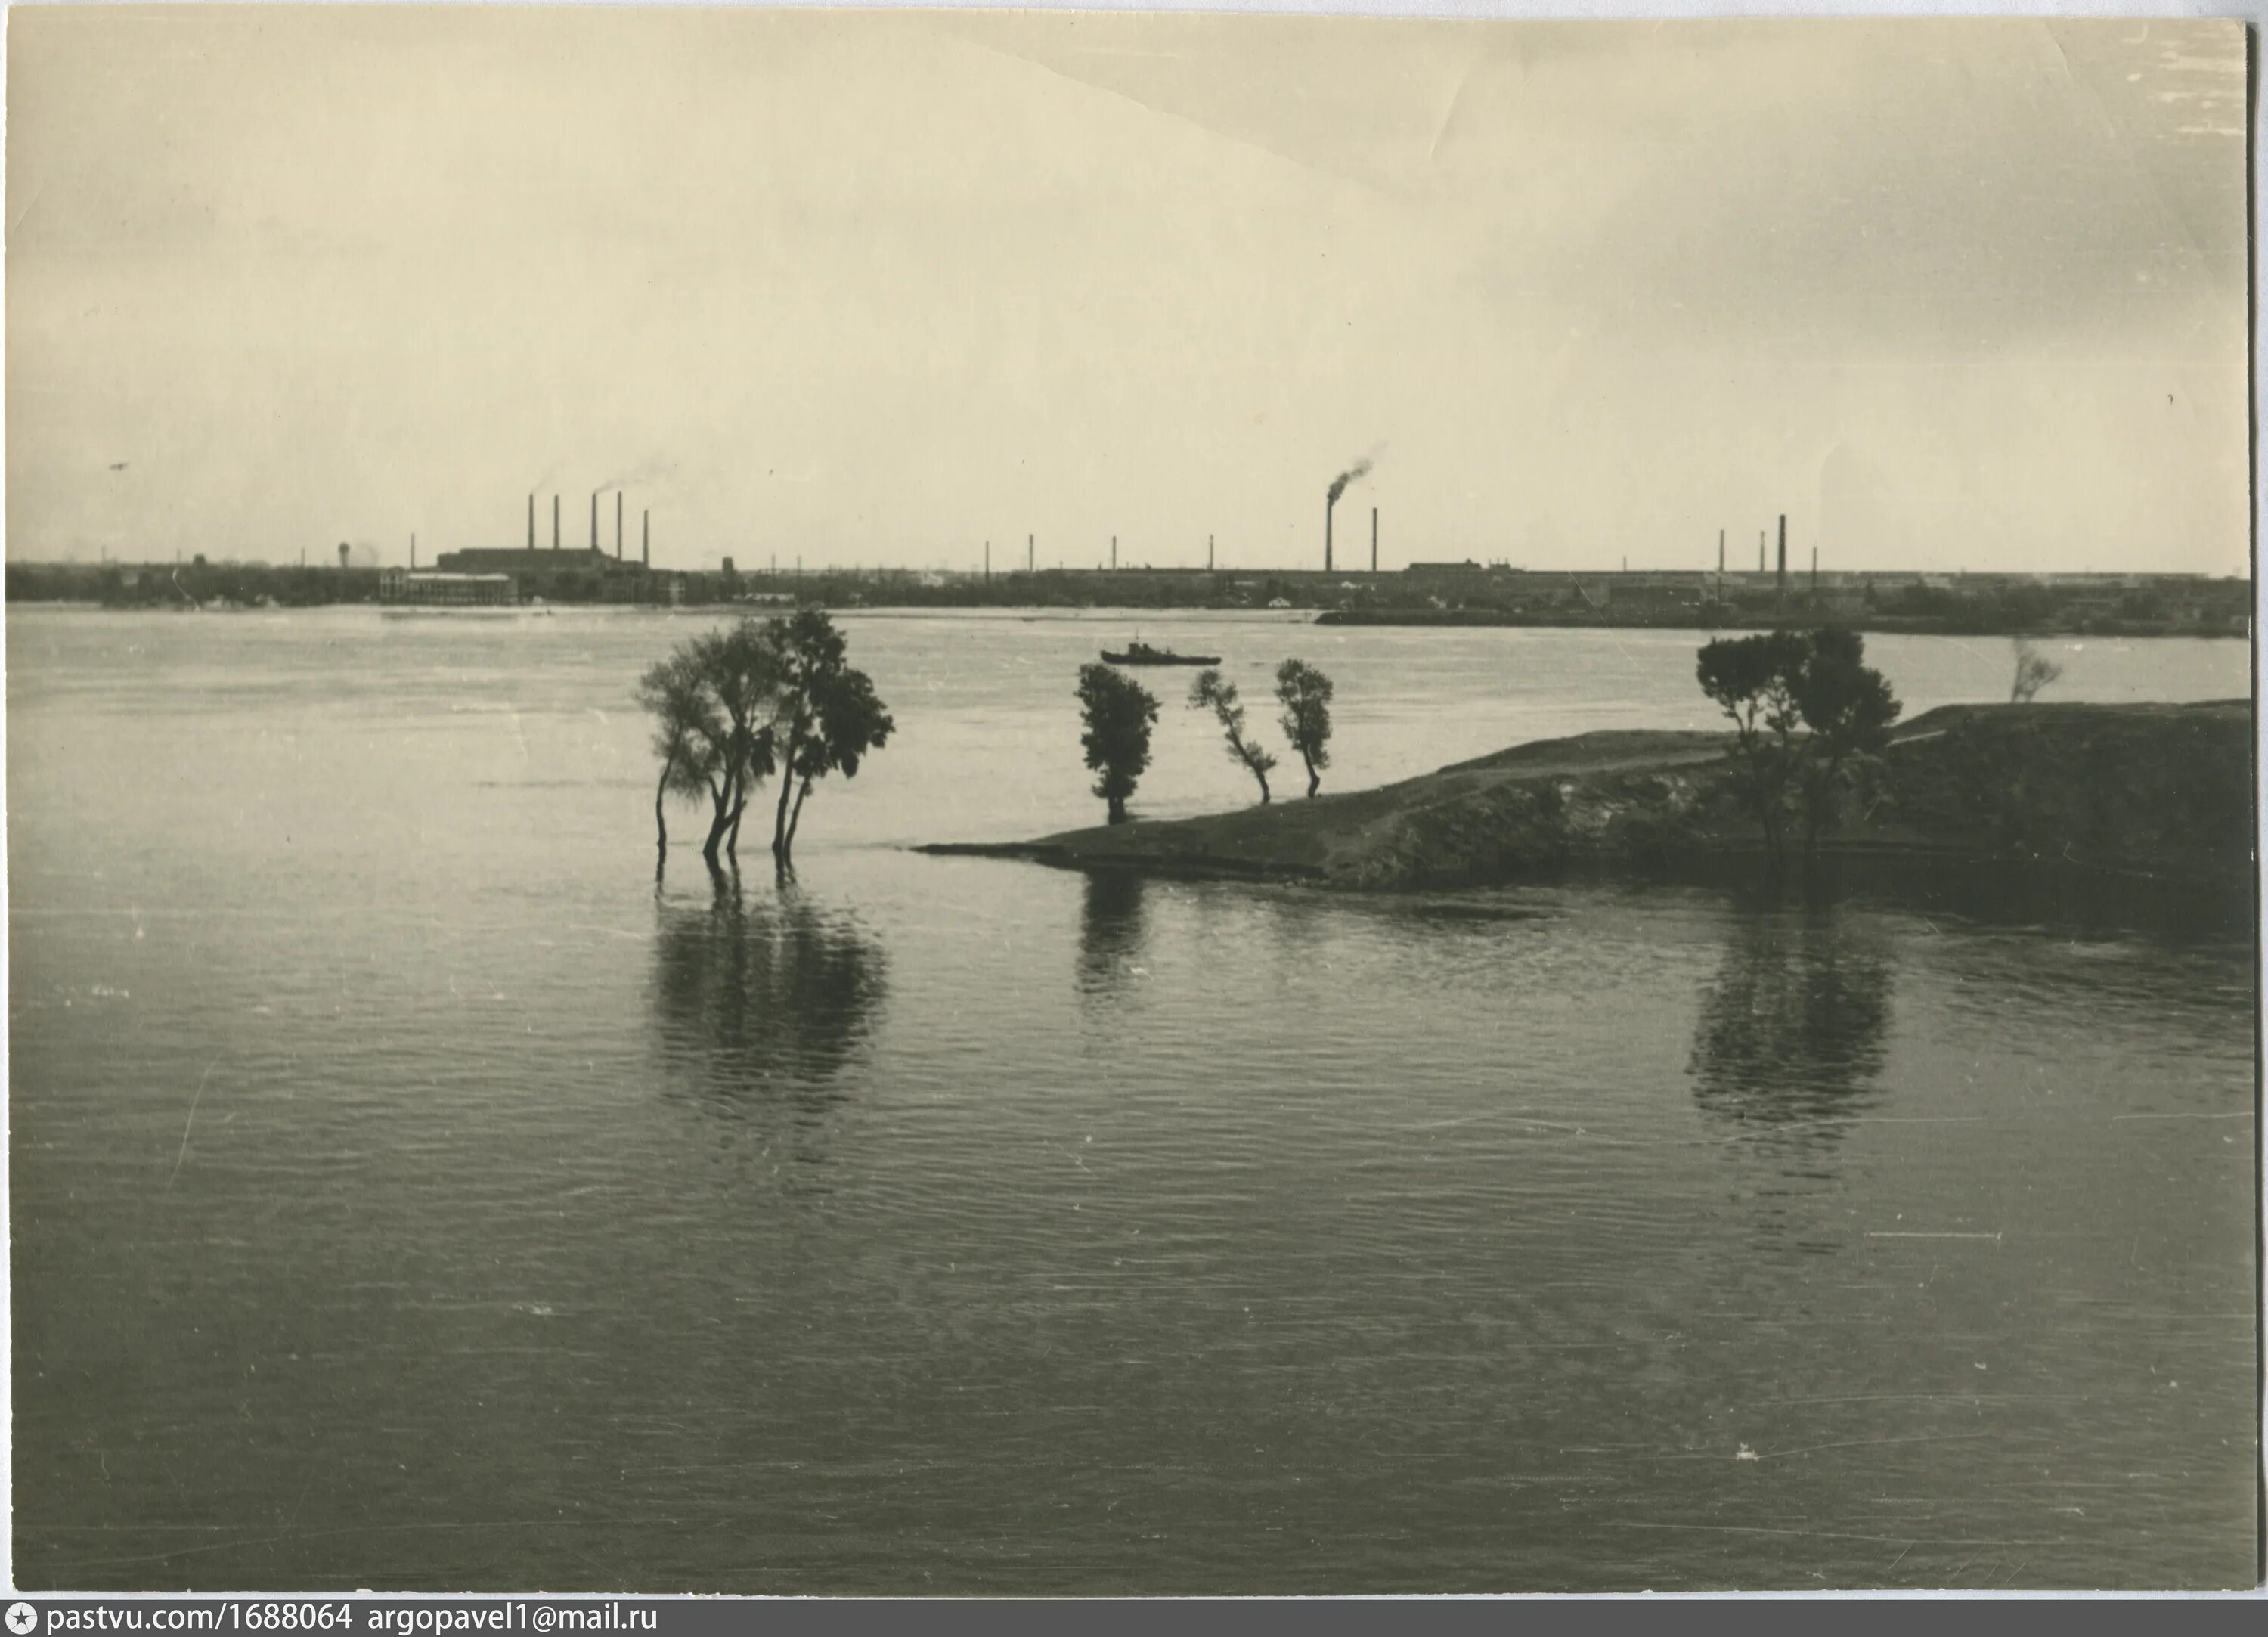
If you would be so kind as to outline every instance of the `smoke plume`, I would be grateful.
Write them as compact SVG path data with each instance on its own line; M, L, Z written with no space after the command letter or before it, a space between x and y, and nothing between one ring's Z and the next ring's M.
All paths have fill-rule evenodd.
M1373 461L1366 456L1336 476L1330 484L1327 495L1327 504L1334 505L1349 485L1366 475L1372 468Z

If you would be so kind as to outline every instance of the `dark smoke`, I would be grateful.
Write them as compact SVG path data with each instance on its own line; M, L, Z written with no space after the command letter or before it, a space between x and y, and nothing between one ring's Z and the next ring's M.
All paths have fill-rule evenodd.
M1327 504L1334 504L1351 483L1364 476L1372 469L1373 462L1370 458L1364 458L1335 478L1329 486L1327 496Z

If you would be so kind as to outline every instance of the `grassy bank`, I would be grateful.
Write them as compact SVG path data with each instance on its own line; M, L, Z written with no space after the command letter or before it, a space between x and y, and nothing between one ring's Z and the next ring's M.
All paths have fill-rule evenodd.
M1673 863L1759 852L1758 828L1736 800L1726 734L1605 731L1521 746L1378 789L1287 800L1190 820L1129 822L1001 846L938 846L926 851L1025 858L1050 864L1303 880L1342 888L1413 889L1513 880L1587 863ZM2252 721L2248 701L2176 705L2022 704L1941 707L1899 727L1884 756L1878 800L1845 817L1822 851L1903 855L2238 885L2252 870Z

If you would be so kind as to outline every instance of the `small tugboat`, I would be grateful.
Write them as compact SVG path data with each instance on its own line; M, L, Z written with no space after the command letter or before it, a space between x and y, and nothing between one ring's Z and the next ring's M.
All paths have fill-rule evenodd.
M1101 658L1108 664L1121 666L1217 666L1221 662L1219 656L1186 656L1149 646L1138 640L1131 642L1125 652L1102 651Z

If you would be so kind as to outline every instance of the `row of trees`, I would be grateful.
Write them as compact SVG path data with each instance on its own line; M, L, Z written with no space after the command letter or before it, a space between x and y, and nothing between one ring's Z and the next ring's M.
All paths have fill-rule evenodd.
M1105 664L1091 663L1081 667L1078 691L1085 726L1082 740L1087 766L1098 775L1094 793L1107 802L1109 824L1125 822L1127 803L1149 762L1151 732L1160 712L1160 702L1135 680ZM1333 684L1327 674L1292 657L1278 667L1276 697L1282 710L1278 722L1306 768L1310 799L1319 791L1321 772L1329 766ZM1248 734L1246 712L1238 688L1216 668L1206 668L1193 680L1189 707L1211 711L1222 728L1228 754L1256 778L1263 804L1271 799L1267 776L1278 764L1277 756Z
M778 867L788 868L801 813L817 781L834 772L854 778L865 756L886 744L895 725L866 675L847 664L847 641L824 611L805 610L762 622L752 619L689 639L647 672L637 685L638 703L656 719L654 746L662 765L655 799L659 854L667 855L666 800L672 794L710 806L711 822L702 852L713 869L721 852L735 864L743 815L764 780L779 774L771 846Z

